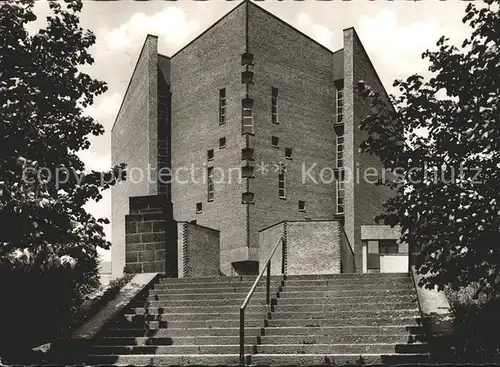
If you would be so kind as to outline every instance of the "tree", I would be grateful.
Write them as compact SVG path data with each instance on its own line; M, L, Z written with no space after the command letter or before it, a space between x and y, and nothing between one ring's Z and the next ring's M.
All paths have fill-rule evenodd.
M499 291L500 287L500 123L499 115L500 69L500 25L499 0L485 0L483 5L468 4L463 21L471 27L471 33L459 48L450 44L449 39L443 36L437 43L438 50L424 52L421 57L429 59L431 76L427 79L417 74L409 76L406 80L396 80L393 85L399 89L399 96L390 96L394 109L388 108L380 95L362 81L358 83L360 93L372 107L372 113L361 122L360 127L369 133L369 136L360 149L378 156L387 169L393 173L385 184L396 189L398 195L385 203L385 212L378 218L388 224L402 226L402 239L413 249L423 248L416 261L417 272L425 275L421 284L429 288L438 285L441 289L446 286L456 289L477 281L483 290ZM405 139L401 139L403 128Z
M96 218L84 209L84 204L92 199L101 200L101 192L122 179L124 165L116 166L106 172L86 172L84 164L76 154L90 147L89 136L104 134L103 126L85 113L83 109L93 103L95 97L105 92L107 88L105 82L94 79L80 70L82 66L92 64L94 60L87 50L95 43L95 35L80 28L79 17L82 7L82 0L51 1L47 26L30 35L25 26L36 19L33 9L34 0L19 2L1 2L0 7L0 102L0 221L2 228L0 235L0 291L2 295L0 310L0 337L17 334L12 328L29 327L29 334L44 338L54 334L58 328L64 328L75 308L98 283L97 247L108 249L110 244L105 237L101 224L109 222L104 218Z

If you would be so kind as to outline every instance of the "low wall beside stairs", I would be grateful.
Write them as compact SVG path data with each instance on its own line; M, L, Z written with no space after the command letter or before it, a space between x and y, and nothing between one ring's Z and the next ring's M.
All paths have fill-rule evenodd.
M178 233L178 252L179 256L178 263L178 278L220 276L220 231L193 223L187 222L179 222L177 227Z
M336 274L341 273L341 223L334 220L312 220L310 221L286 221L278 223L259 232L259 266L261 270L277 240L282 236L285 241L284 251L285 271L287 275L319 274ZM282 251L279 247L271 262L271 274L276 275L281 274L281 267Z
M177 276L177 230L175 221L171 217L169 208L172 203L167 203L165 195L152 195L150 196L133 197L129 198L129 206L130 214L125 217L125 234L126 239L125 250L126 262L125 273L150 273L155 272L164 273L170 276Z

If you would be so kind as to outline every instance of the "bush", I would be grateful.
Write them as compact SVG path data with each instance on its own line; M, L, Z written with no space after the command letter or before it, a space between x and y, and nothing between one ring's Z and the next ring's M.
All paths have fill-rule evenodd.
M77 319L77 316L86 296L97 289L99 285L99 278L97 270L97 261L93 259L87 259L77 263L74 268L68 267L54 267L44 271L36 272L32 270L20 269L0 269L0 291L2 295L0 306L0 354L6 360L21 357L34 346L60 338L65 337Z
M454 318L454 330L453 335L446 340L447 348L447 360L457 363L500 363L500 340L491 334L500 329L500 298L494 294L482 291L478 284L473 284L457 291L446 290Z

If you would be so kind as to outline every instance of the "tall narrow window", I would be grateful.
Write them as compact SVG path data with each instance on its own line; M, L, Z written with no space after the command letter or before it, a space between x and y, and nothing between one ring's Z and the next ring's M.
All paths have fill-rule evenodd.
M339 134L336 138L336 167L340 169L341 168L343 167L343 163L344 143L344 136L343 134Z
M208 201L213 201L214 199L214 168L212 167L207 167L207 179L208 177L207 184L207 189L208 195L207 197Z
M284 199L286 198L285 185L285 168L283 167L281 167L279 172L278 179L278 189L279 197L280 199Z
M344 97L344 92L343 87L339 87L337 90L336 95L336 103L337 107L336 116L337 123L341 123L343 121L343 117Z
M246 98L242 100L242 133L245 134L253 134L254 132L253 109L253 99L247 98Z
M219 90L219 124L224 124L226 120L226 90L227 89L223 88Z
M278 89L273 87L272 90L272 97L271 101L272 107L272 123L278 124Z
M337 209L337 214L344 214L344 183L342 180L338 180L336 183Z

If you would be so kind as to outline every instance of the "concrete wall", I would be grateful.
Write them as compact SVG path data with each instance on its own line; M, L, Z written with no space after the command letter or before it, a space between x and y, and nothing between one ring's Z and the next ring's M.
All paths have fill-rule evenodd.
M231 250L246 246L247 211L242 202L242 193L246 191L246 187L240 179L241 151L245 144L241 132L241 102L243 87L241 81L241 56L245 51L245 9L243 5L236 8L186 47L171 57L172 125L172 164L174 169L195 167L194 181L189 178L189 173L182 172L172 184L172 194L175 219L181 221L196 220L198 224L219 230L221 234L221 269L224 274L231 275ZM213 161L208 163L224 172L224 178L216 173L215 196L212 202L207 202L207 184L206 180L207 154L208 149L214 149L215 156ZM226 88L226 123L219 126L219 92L220 88ZM226 137L226 149L219 149L218 142L221 137ZM203 207L202 213L196 214L196 203L202 203ZM232 167L231 179L227 178Z
M287 225L286 247L287 251L287 275L312 274L333 274L340 273L340 223L336 221L307 221L303 222L289 222Z
M156 167L157 161L157 37L148 35L141 51L111 133L111 142L112 164L126 163L129 170L136 167L127 180L112 187L111 239L112 243L111 252L113 277L118 277L122 275L125 264L125 217L128 213L128 197L156 194L157 188L156 179L154 175L149 183L147 179L141 180L138 169L146 173L148 165ZM131 182L133 176L135 183Z
M178 224L178 246L179 266L178 275L180 278L185 277L197 277L220 276L220 235L219 231L191 223L183 222Z
M354 273L356 270L356 266L353 248L352 247L343 228L340 228L340 240L341 272L344 273Z
M287 222L281 222L260 231L259 232L259 272L265 266L265 262L279 239L283 237L286 241L286 228ZM284 248L278 248L271 259L271 271L272 275L282 275L282 260L284 255L286 260L286 243Z
M286 221L264 229L259 232L260 248L260 269L262 269L264 262L269 255L277 240L280 236L284 236L285 240L285 267L287 275L316 274L331 274L340 273L341 268L340 264L341 260L340 245L341 237L341 224L336 221ZM281 266L282 252L279 248L271 260L272 268L272 274L277 275L281 274Z
M335 99L333 79L333 53L251 2L248 6L248 51L254 55L254 85L249 86L249 96L254 99L255 136L250 140L250 147L255 149L255 162L266 162L271 170L265 175L257 172L254 179L249 180L249 191L255 192L255 204L250 206L249 247L257 247L259 242L259 231L274 223L285 220L303 220L307 217L315 219L333 219L335 200L335 183L314 183L310 180L302 181L302 166L318 165L314 172L317 178L322 167L333 167L335 136L332 123ZM286 162L286 199L280 199L278 193L278 172L274 167L281 161ZM271 110L271 87L278 88L278 124L272 123ZM279 148L271 147L271 136L279 137ZM292 148L292 160L285 160L285 148ZM306 201L306 212L299 211L298 204L299 200Z
M392 227L387 225L361 225L361 239L364 240L399 240L401 236L401 230L400 226L396 226Z
M358 81L362 80L369 84L377 91L385 95L383 86L364 49L358 36L353 28L344 30L344 103L345 139L345 160L348 165L347 169L352 173L347 179L345 190L345 228L349 239L354 248L356 264L362 264L361 225L376 224L375 217L383 213L383 203L395 193L386 187L375 185L376 177L371 175L370 170L375 169L380 177L384 169L376 156L357 152L361 144L368 136L358 128L359 123L370 113L370 107L361 99L356 91ZM357 266L357 272L362 271L362 266ZM360 172L359 176L356 172Z

